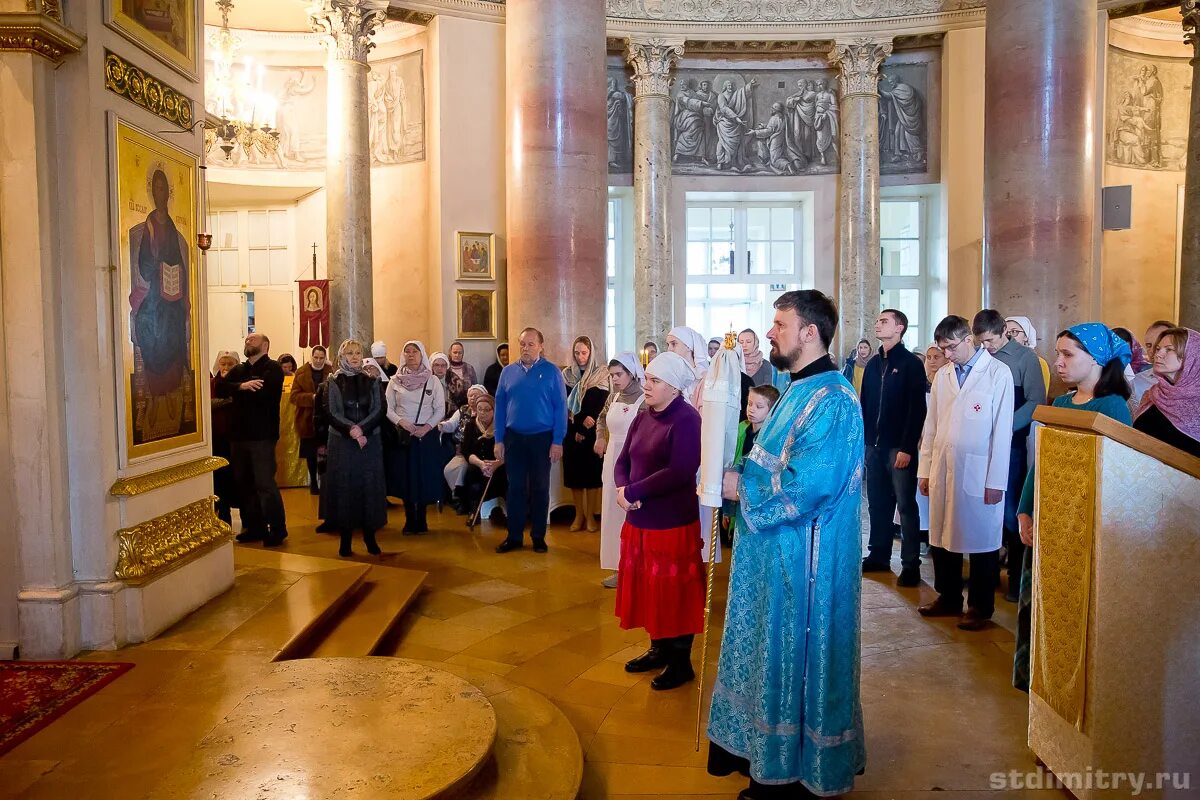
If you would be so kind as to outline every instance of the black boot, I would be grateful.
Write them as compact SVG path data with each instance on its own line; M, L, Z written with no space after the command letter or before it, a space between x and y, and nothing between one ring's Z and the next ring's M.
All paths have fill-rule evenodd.
M363 537L364 543L369 554L377 556L381 554L381 550L376 540L375 531L371 530L363 530Z
M339 556L344 557L349 557L353 555L351 547L352 536L352 532L346 531L342 531L340 534L340 541Z
M690 659L693 635L684 635L670 640L666 649L668 657L665 669L651 681L651 688L660 691L673 689L693 680L695 676Z
M421 504L416 507L416 517L414 533L423 534L428 532L427 519L427 505Z
M625 671L631 673L642 673L663 667L667 663L668 657L666 646L672 641L668 639L651 639L651 644L648 650L642 655L631 660L625 664Z
M414 505L406 502L404 505L405 523L402 529L402 535L413 535L416 531L416 517Z

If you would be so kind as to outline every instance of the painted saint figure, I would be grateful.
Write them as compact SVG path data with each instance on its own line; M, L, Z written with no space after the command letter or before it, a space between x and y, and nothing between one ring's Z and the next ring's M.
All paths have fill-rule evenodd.
M925 132L924 103L920 93L895 75L885 73L880 81L879 90L881 147L883 156L893 163L910 162L919 163L924 160L924 138Z
M134 442L145 443L195 430L194 408L188 420L184 401L190 393L190 310L188 244L169 215L170 185L164 170L155 168L149 181L154 207L144 221L129 230L131 268L130 323L131 338L135 353L135 394L138 398L138 413L135 421Z
M631 105L628 94L619 87L616 79L609 77L608 82L606 109L606 129L608 148L608 164L610 168L619 168L631 155L631 132L632 128Z
M741 172L746 168L742 145L744 136L750 129L752 112L749 96L758 82L752 78L741 88L734 90L732 81L725 81L722 91L718 96L715 120L718 142L716 158L718 168L724 170L732 169Z

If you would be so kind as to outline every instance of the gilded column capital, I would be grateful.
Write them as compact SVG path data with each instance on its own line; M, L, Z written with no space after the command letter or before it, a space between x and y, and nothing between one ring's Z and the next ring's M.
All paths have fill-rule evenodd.
M684 38L646 37L627 37L626 42L626 60L634 69L634 85L636 98L655 95L668 96L671 82L671 72L684 50Z
M371 38L375 32L387 19L388 0L314 0L307 10L314 32L327 34L330 38L327 42L331 53L339 60L366 63L368 54L375 44Z
M1183 18L1183 25L1186 41L1198 50L1196 55L1200 55L1200 0L1182 0L1180 11Z
M858 38L846 40L836 40L828 56L831 63L839 67L841 92L843 98L855 95L878 95L879 68L885 59L892 53L893 43L890 37L884 38Z

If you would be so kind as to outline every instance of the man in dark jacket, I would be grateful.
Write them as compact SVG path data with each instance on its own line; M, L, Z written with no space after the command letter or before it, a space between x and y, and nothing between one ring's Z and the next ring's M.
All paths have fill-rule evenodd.
M926 410L926 378L922 361L904 347L902 338L908 327L908 319L902 311L887 309L881 312L875 326L875 336L882 343L878 353L871 358L864 369L860 398L864 417L865 461L870 527L869 554L862 562L863 572L889 571L895 516L898 507L901 526L901 572L897 580L898 586L917 586L920 582L920 521L917 503L917 459Z
M243 494L241 509L242 531L236 538L239 542L261 541L268 547L279 546L287 536L284 507L275 479L276 466L275 449L280 433L280 406L284 376L279 363L269 357L269 338L262 334L254 333L246 337L244 351L247 360L218 380L216 387L218 396L233 399L233 411L230 435L232 467L238 488Z

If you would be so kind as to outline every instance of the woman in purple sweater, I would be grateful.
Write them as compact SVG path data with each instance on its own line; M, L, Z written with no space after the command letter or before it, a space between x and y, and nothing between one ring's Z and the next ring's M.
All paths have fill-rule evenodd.
M645 407L632 424L614 470L618 504L627 512L621 535L621 554L615 611L624 629L644 627L652 638L649 651L624 665L627 672L636 673L665 668L650 684L657 690L673 689L695 678L689 657L694 635L702 632L706 584L701 557L702 544L696 491L700 456L701 416L683 395L695 377L691 366L679 355L669 352L658 355L646 368Z

